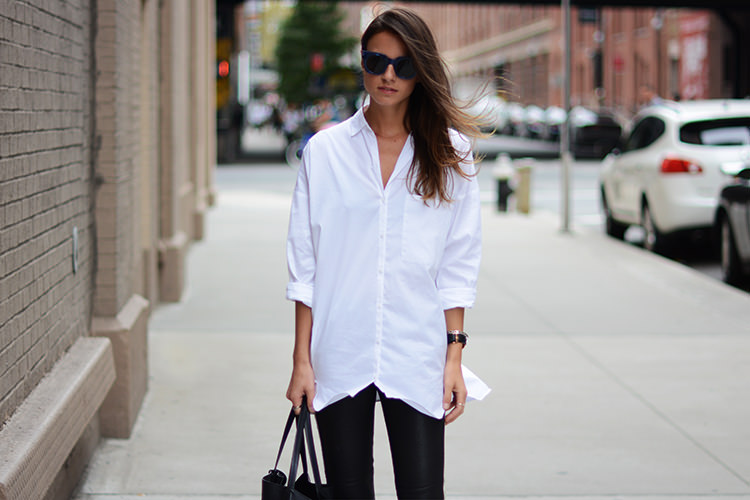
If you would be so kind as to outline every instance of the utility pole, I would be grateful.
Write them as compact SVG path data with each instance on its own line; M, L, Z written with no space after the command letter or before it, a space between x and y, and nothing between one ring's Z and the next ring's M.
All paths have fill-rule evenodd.
M570 232L570 172L572 160L570 149L570 123L571 101L570 95L571 91L571 25L570 0L562 0L562 7L564 30L564 71L563 100L566 113L566 118L561 133L560 149L562 166L561 170L562 178L562 205L561 209L562 217L562 225L561 230L564 234Z

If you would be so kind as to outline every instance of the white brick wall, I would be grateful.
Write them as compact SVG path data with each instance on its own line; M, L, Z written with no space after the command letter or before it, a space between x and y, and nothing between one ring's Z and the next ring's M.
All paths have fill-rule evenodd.
M92 220L90 216L90 109L89 4L87 0L39 0L27 2L0 0L0 426L7 419L76 338L87 333L90 314L92 268ZM73 273L73 227L78 229L79 269Z

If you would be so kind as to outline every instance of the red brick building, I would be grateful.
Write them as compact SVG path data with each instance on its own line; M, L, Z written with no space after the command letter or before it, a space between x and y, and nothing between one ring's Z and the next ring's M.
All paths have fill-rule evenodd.
M572 57L571 98L573 105L606 106L628 116L641 105L640 87L651 86L663 99L732 97L732 53L728 28L718 16L710 12L685 9L619 8L580 9L573 7L572 12ZM393 2L416 10L429 22L436 34L440 47L452 70L458 87L474 87L495 76L496 87L507 100L542 106L562 105L564 46L562 15L560 6L540 5L509 5L450 3ZM342 2L351 16L363 16L370 13L375 3Z

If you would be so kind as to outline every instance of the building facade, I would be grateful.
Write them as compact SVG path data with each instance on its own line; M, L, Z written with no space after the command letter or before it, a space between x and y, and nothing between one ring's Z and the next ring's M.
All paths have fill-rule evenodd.
M686 9L630 8L605 7L594 9L580 9L573 6L571 15L572 27L571 103L594 108L604 106L628 117L642 105L641 87L648 86L665 99L687 99L737 97L731 83L735 79L733 58L732 22L712 12ZM384 5L402 5L420 12L434 30L442 53L449 64L460 93L471 93L463 89L475 89L488 81L493 81L498 93L507 100L525 105L562 106L564 77L564 29L561 8L555 5L514 5L466 3L390 2ZM342 2L349 13L362 19L369 15L376 3Z
M214 61L214 3L199 0L31 0L24 2L0 0L0 498L68 498L100 436L128 437L147 389L147 327L150 310L161 301L178 301L184 285L184 258L190 243L203 236L205 211L213 202L212 169L215 162Z

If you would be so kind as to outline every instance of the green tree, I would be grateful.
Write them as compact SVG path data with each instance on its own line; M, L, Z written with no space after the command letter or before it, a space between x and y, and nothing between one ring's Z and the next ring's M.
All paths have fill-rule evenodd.
M277 68L279 73L279 92L289 103L305 103L325 94L325 82L328 76L340 68L339 59L354 46L357 40L342 33L340 26L344 16L334 1L318 2L298 1L291 16L283 23L276 51Z

